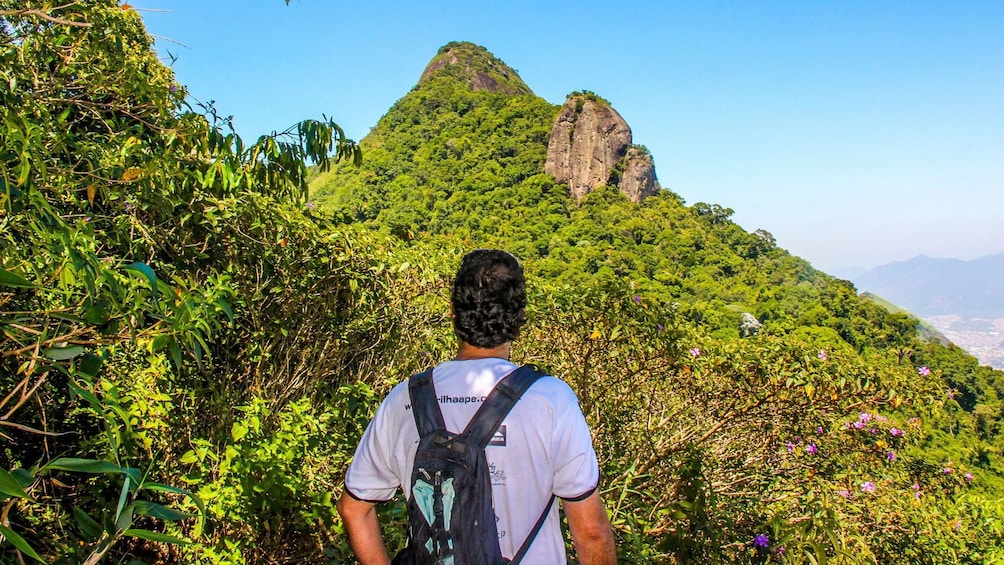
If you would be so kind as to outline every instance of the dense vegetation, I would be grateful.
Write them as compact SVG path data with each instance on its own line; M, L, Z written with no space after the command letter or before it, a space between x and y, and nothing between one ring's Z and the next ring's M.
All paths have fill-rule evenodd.
M850 283L831 278L776 246L768 232L747 233L718 205L689 205L670 191L634 205L614 189L598 189L579 204L541 170L556 107L532 95L512 71L477 47L462 44L469 66L444 66L399 101L358 148L331 122L305 121L286 132L244 143L210 107L194 104L153 52L139 16L126 5L94 0L59 7L0 0L0 331L0 536L0 562L342 563L351 561L333 505L347 461L381 394L407 374L453 355L446 305L448 281L462 252L478 246L505 246L526 261L531 289L530 323L514 354L562 376L576 389L596 437L607 498L624 562L991 562L1004 559L1002 376L958 349L919 339L915 320L859 298ZM489 70L507 88L494 92L469 88L467 69ZM382 509L382 520L400 525L402 505ZM401 544L402 529L388 528L389 544Z

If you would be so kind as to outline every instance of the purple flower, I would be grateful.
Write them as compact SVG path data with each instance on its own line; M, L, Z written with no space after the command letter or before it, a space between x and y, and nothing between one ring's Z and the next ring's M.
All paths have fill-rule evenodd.
M695 347L689 350L690 354L694 357L697 357L701 355L701 351L700 348Z
M787 449L789 453L793 453L795 447L793 443L789 441L787 444Z
M912 417L907 420L907 424L914 425L918 425L919 423L919 419L915 417Z
M809 444L806 448L806 452L810 455L815 455L818 451L818 447L814 444Z
M89 216L87 216L83 218L84 223L85 222L89 222L93 219Z
M923 366L919 368L918 369L918 374L922 376L926 376L930 375L931 371L930 370L927 366Z
M821 349L818 354L817 357L822 360L825 361L829 358L825 350Z
M657 330L660 332L662 332L664 328L662 324L658 324L657 326Z
M952 469L947 467L943 469L943 474L948 475L952 473Z
M955 397L955 391L951 389L949 389L946 391L948 399L954 399Z
M816 433L819 435L821 435L825 432L824 431L823 427L819 426L821 427L817 427Z
M845 489L837 490L837 494L842 497L846 499L850 499L851 495L850 491Z
M891 428L890 430L890 434L894 437L902 437L904 434L903 430L902 430L898 428Z
M861 489L863 492L870 493L875 492L876 488L875 484L871 481L866 481L861 484Z
M974 478L972 474L968 472L964 474L964 478L967 483L971 483L972 482Z
M876 428L871 428L868 430L870 434L874 434L873 435L878 433L878 429Z
M911 488L915 491L919 491L921 488L919 484L918 483L914 483Z
M755 547L766 548L769 546L769 539L767 535L762 533L758 534L754 537L753 544Z
M872 419L872 415L869 413L865 412L861 412L860 414L859 412L859 421L864 422L868 422Z
M172 83L169 87L169 92L172 94L176 93L178 89L177 85L173 84Z
M866 424L861 421L857 421L852 424L855 429L859 429L859 430L864 428Z
M310 210L314 210L316 209L316 205L315 203L311 201L306 203L305 207Z
M129 203L126 203L124 206L124 210L126 213L130 213L133 209L133 205Z
M785 547L783 546L779 546L776 550L777 555L782 556L783 556L785 549Z
M896 454L894 451L891 451L887 452L886 457L889 462L892 462L896 460Z
M639 295L635 295L634 294L633 299L635 303L639 303L641 302L641 298Z

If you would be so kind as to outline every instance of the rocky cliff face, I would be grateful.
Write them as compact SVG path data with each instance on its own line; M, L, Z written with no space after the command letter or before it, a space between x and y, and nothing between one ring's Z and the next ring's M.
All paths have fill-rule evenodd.
M648 152L632 144L632 132L626 121L605 101L588 94L574 94L567 99L551 129L545 166L545 173L553 175L558 182L567 183L574 198L578 201L595 188L605 185L618 186L632 201L640 202L646 197L657 193L659 189L652 159Z

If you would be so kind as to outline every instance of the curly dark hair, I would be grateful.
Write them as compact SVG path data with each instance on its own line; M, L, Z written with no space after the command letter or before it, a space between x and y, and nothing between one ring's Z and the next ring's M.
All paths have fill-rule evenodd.
M451 296L454 315L453 325L457 338L471 345L483 348L493 348L515 339L526 320L525 309L527 301L523 269L512 255L505 251L481 249L473 251L464 256L454 281Z

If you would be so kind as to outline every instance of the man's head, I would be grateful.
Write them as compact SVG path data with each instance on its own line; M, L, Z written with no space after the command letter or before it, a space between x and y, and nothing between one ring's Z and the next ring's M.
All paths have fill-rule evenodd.
M526 300L525 281L522 268L511 254L498 250L474 250L464 257L453 284L451 300L454 317L454 329L458 338L468 344L483 348L493 348L515 339L526 320L525 312Z

